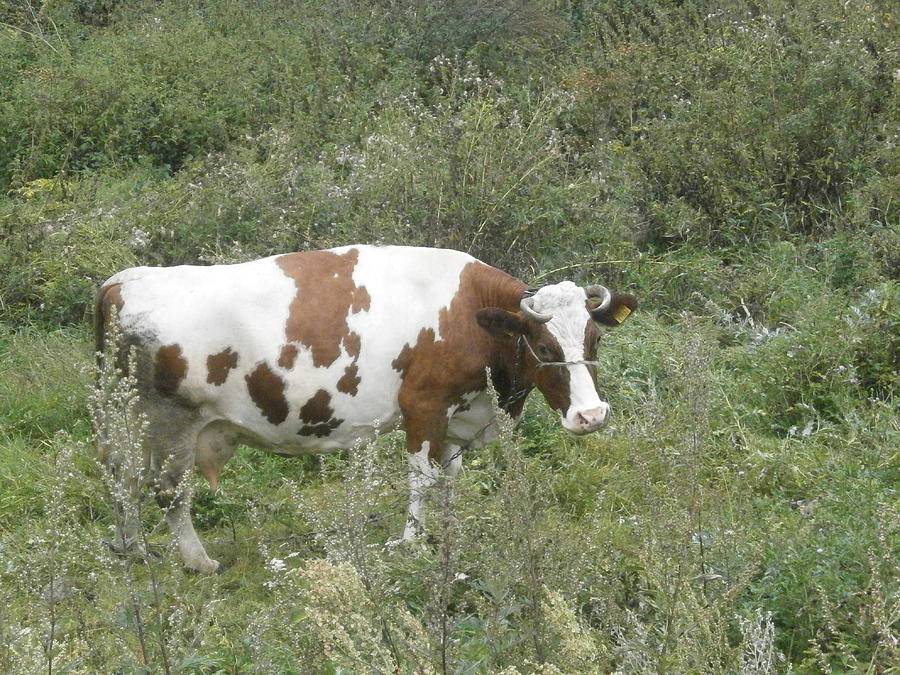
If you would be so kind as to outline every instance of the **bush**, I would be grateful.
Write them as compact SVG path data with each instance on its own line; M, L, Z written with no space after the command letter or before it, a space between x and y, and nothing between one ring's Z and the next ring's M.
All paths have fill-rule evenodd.
M103 280L117 270L134 264L136 260L132 252L133 236L117 219L114 212L91 204L91 194L76 198L67 196L68 191L81 192L85 185L40 179L29 183L19 190L22 200L0 204L0 264L8 271L0 279L0 295L10 323L42 323L46 325L70 325L84 322L89 315L95 290Z
M215 13L174 3L139 5L137 10L117 12L119 18L109 29L82 37L76 29L56 26L52 16L36 18L31 30L54 35L55 44L37 42L32 50L23 32L6 31L0 37L6 51L34 56L29 69L21 68L5 92L6 103L0 109L0 127L5 131L0 166L0 186L19 185L37 178L52 178L59 172L103 168L144 160L177 172L190 158L224 148L229 141L264 130L279 118L295 118L309 132L329 118L328 130L346 129L347 118L366 114L368 97L322 96L312 93L328 86L337 89L364 82L367 89L376 87L382 70L375 45L350 44L345 40L318 39L323 28L322 15L311 5L260 11L252 3L217 4ZM308 138L312 145L323 137L317 132ZM330 22L326 31L336 30Z
M843 195L861 185L884 186L881 176L897 159L889 160L877 139L896 103L889 74L897 62L889 47L888 31L897 21L886 6L867 7L837 3L794 6L773 2L755 12L692 6L678 10L664 3L637 3L620 14L619 7L598 8L587 22L605 48L586 59L570 82L579 102L568 119L579 145L589 152L598 137L615 139L636 158L643 187L639 208L650 224L648 236L656 246L696 239L701 245L729 245L796 232L820 234L841 227L848 214ZM891 209L882 199L879 220Z
M57 0L0 7L0 558L0 670L296 671L299 658L313 669L503 672L889 671L896 660L896 582L890 544L896 537L898 339L898 184L896 8L884 0L727 3L620 0L602 3L494 0L324 3L245 0L211 3ZM150 503L139 518L152 556L145 565L109 556L101 546L113 514L97 507L105 487L87 453L88 421L84 403L92 345L84 324L96 286L114 271L137 264L221 263L352 242L438 245L466 249L536 285L568 278L635 293L642 304L625 328L603 336L597 373L614 412L607 430L584 438L567 435L535 395L517 432L468 456L458 481L433 490L427 538L403 551L383 545L402 528L406 491L400 438L389 436L363 451L297 462L243 449L226 467L219 493L197 486L196 524L229 570L216 579L185 577Z

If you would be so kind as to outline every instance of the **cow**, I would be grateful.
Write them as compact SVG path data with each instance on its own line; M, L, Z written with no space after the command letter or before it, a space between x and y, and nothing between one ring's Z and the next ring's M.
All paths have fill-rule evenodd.
M282 454L300 455L360 446L399 426L405 429L410 486L408 517L401 541L415 538L424 523L424 493L444 472L453 478L460 470L463 448L479 447L496 438L494 402L488 386L488 372L500 406L515 419L521 415L526 397L533 388L539 389L568 432L581 435L600 429L609 418L609 406L597 393L595 360L600 326L618 327L638 305L633 295L614 293L599 285L581 287L570 281L535 288L462 252L431 248L359 245L285 254L229 265L130 268L107 279L96 296L95 325L98 351L102 351L113 315L117 315L124 344L134 348L139 402L149 421L144 446L148 465L159 468L155 489L169 496L192 466L216 488L221 470L240 443ZM186 567L206 574L218 571L219 563L208 556L191 522L188 499L178 495L167 504L166 518ZM129 542L135 532L123 531L120 540Z

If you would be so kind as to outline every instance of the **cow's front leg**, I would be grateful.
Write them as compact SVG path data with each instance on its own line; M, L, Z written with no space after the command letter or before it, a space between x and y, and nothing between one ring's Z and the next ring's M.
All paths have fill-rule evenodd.
M425 441L417 452L411 453L408 458L409 469L410 499L407 522L401 541L410 541L419 535L424 530L426 502L428 493L435 484L444 477L454 478L458 475L462 462L462 447L448 443L438 443L436 449L430 441Z
M454 477L458 472L461 460L459 447L446 442L449 419L452 414L453 402L457 397L440 381L435 380L432 373L411 370L400 392L399 403L404 418L408 455L410 498L407 521L401 541L406 542L415 538L424 529L427 493L445 472ZM444 391L445 396L436 396L435 392Z

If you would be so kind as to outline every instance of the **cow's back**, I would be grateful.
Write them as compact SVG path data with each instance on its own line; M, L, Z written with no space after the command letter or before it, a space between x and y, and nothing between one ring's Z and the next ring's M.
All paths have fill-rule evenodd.
M356 246L275 256L243 264L129 269L110 277L97 299L100 311L116 304L126 340L137 345L146 364L143 389L193 409L202 419L226 421L256 441L298 451L345 447L394 425L398 418L397 396L402 378L396 361L406 346L414 344L423 330L440 331L440 310L449 306L459 288L461 271L475 260L459 252L436 249Z

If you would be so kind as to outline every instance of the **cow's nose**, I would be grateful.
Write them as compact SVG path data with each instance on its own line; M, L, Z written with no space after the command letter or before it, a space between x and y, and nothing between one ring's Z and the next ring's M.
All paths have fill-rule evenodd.
M606 423L609 413L609 405L602 405L602 406L578 412L575 417L576 423L582 433L587 433L599 429Z

